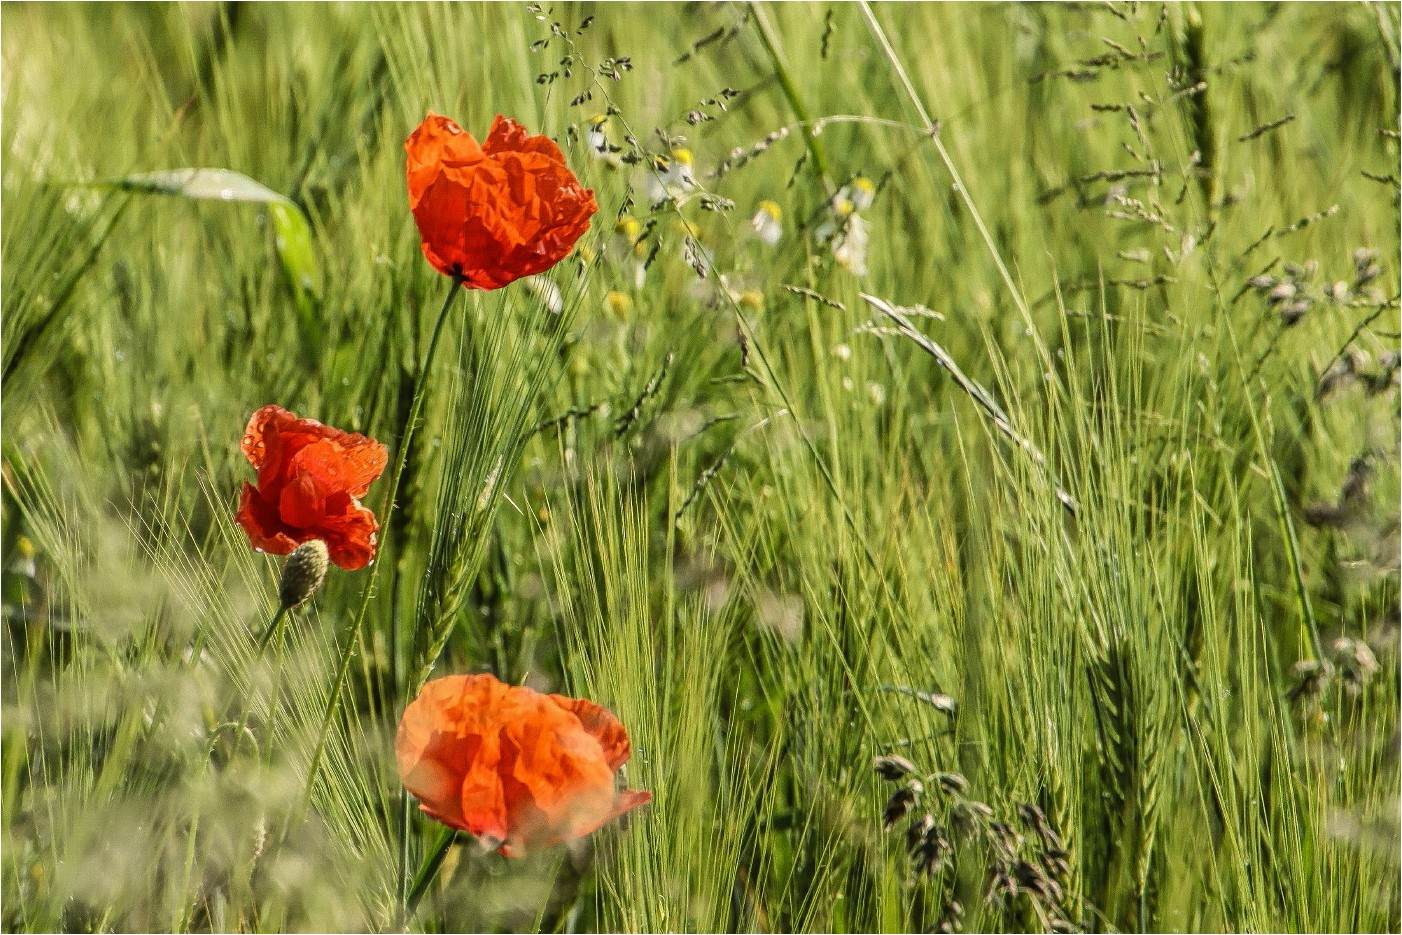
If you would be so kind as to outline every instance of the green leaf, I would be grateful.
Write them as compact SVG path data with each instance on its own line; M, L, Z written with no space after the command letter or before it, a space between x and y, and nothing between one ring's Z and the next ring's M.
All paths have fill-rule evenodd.
M194 199L267 204L274 228L276 245L283 271L294 291L305 338L319 297L318 266L308 221L301 209L291 200L243 174L220 168L182 168L155 172L133 174L109 184L121 190L180 196Z
M203 200L278 203L293 204L290 200L246 176L226 169L185 168L129 175L116 183L117 187L127 190L176 195Z
M275 242L285 273L296 291L300 300L304 297L318 297L317 280L317 265L310 227L304 214L295 204L288 201L268 204L275 233Z

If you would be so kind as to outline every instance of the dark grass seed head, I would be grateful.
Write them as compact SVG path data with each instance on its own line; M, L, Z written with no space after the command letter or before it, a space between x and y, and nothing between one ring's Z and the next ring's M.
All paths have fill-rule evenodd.
M901 787L891 796L883 810L883 827L889 829L906 816L918 804L919 795L922 790L918 782L913 782L908 785Z
M885 781L897 781L915 773L917 769L912 762L905 758L898 755L891 754L877 757L873 759L873 770Z
M1333 666L1328 661L1301 660L1292 667L1291 674L1296 684L1287 694L1287 699L1296 702L1321 695L1332 679L1334 672Z
M953 846L944 828L938 825L933 825L926 830L918 845L912 850L912 863L916 873L925 873L933 876L938 874L943 868L947 859L953 854Z
M1022 842L1022 838L1010 824L996 820L988 823L989 838L1004 855L1010 858L1017 852Z
M953 805L950 814L951 827L958 836L962 838L971 837L985 826L986 822L992 818L993 812L985 803L970 800L960 800Z
M967 780L962 774L955 772L943 772L935 774L934 778L942 790L948 795L966 795L969 785Z
M1047 848L1041 852L1040 857L1042 865L1053 878L1065 879L1069 876L1070 868L1067 860L1068 852L1058 848Z
M959 901L952 899L944 906L940 917L934 928L935 933L950 933L960 931L962 927L962 919L964 912L963 906Z
M1041 866L1020 859L1012 864L1012 873L1018 884L1022 889L1039 897L1044 901L1050 903L1059 903L1064 895L1060 885L1048 876Z
M929 832L935 828L935 823L933 817L927 813L912 821L905 833L907 851L913 853L919 848Z

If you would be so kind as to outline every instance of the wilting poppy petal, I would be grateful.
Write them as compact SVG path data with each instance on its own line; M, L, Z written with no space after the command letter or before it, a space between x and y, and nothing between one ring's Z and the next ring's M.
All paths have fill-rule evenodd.
M630 742L625 729L612 713L588 699L576 699L554 694L547 697L552 702L575 715L583 727L600 745L610 769L615 770L629 759L631 752Z
M490 675L448 676L428 682L403 714L395 742L401 780L425 813L443 823L472 833L509 858L590 834L610 820L651 800L651 792L631 790L615 793L615 773L630 755L627 733L610 712L588 700L543 695L528 688L505 685Z
M309 419L300 419L280 407L269 405L252 414L242 441L242 450L258 474L257 486L245 483L236 517L254 547L275 554L287 554L304 542L317 538L325 541L331 560L345 569L362 568L373 559L378 526L373 513L358 501L387 465L387 451L382 444L362 435L339 430Z
M483 145L448 118L430 113L406 141L407 160L406 176L411 209L420 231L422 251L433 267L446 275L461 275L470 288L495 289L550 268L567 255L584 232L597 206L592 191L584 188L565 163L559 147L546 136L531 136L516 122L498 114Z

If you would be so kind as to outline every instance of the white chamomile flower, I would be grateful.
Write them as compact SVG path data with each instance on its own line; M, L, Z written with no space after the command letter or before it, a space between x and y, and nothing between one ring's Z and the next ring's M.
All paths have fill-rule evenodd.
M529 289L551 313L559 315L563 309L563 299L560 289L554 282L542 275L535 275L524 278Z
M865 177L859 176L842 189L839 196L849 201L854 211L864 211L870 208L874 202L875 186L871 180Z
M653 203L678 198L695 188L697 184L694 172L694 158L690 150L683 148L672 149L670 157L658 156L653 158L652 169L648 177L648 197Z
M608 114L597 114L589 119L590 128L586 138L588 147L595 158L605 162L611 167L616 168L621 164L621 157L618 148L611 143L607 133L609 122Z
M854 212L846 218L841 232L835 241L834 256L837 264L858 277L864 277L867 271L866 258L869 236L867 222Z
M855 207L852 201L843 194L847 190L844 188L835 195L831 203L831 210L827 219L815 229L814 236L818 244L825 245L840 238L845 227L847 219L855 213Z
M781 222L782 214L780 206L772 200L764 200L759 203L756 211L751 220L751 224L758 239L770 246L777 245L782 236L783 231Z

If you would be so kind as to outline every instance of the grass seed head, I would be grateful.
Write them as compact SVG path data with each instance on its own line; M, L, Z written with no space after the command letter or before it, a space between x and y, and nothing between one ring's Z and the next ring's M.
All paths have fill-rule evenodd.
M936 924L934 931L938 933L949 933L956 932L961 930L964 911L962 904L958 900L951 899L944 907L940 918Z
M1316 697L1323 693L1333 675L1333 667L1328 661L1301 660L1292 667L1291 673L1296 682L1295 686L1287 693L1287 699L1293 702Z
M919 782L913 782L896 790L889 799L883 811L882 821L884 828L889 829L907 815L918 803L921 789Z
M873 769L884 781L897 781L916 772L916 768L912 762L901 756L892 754L876 757L873 761Z
M913 853L919 848L929 832L935 827L934 818L927 813L910 823L905 834L906 839L907 851Z
M969 785L967 780L962 774L955 772L939 772L934 777L942 790L948 795L966 795Z

